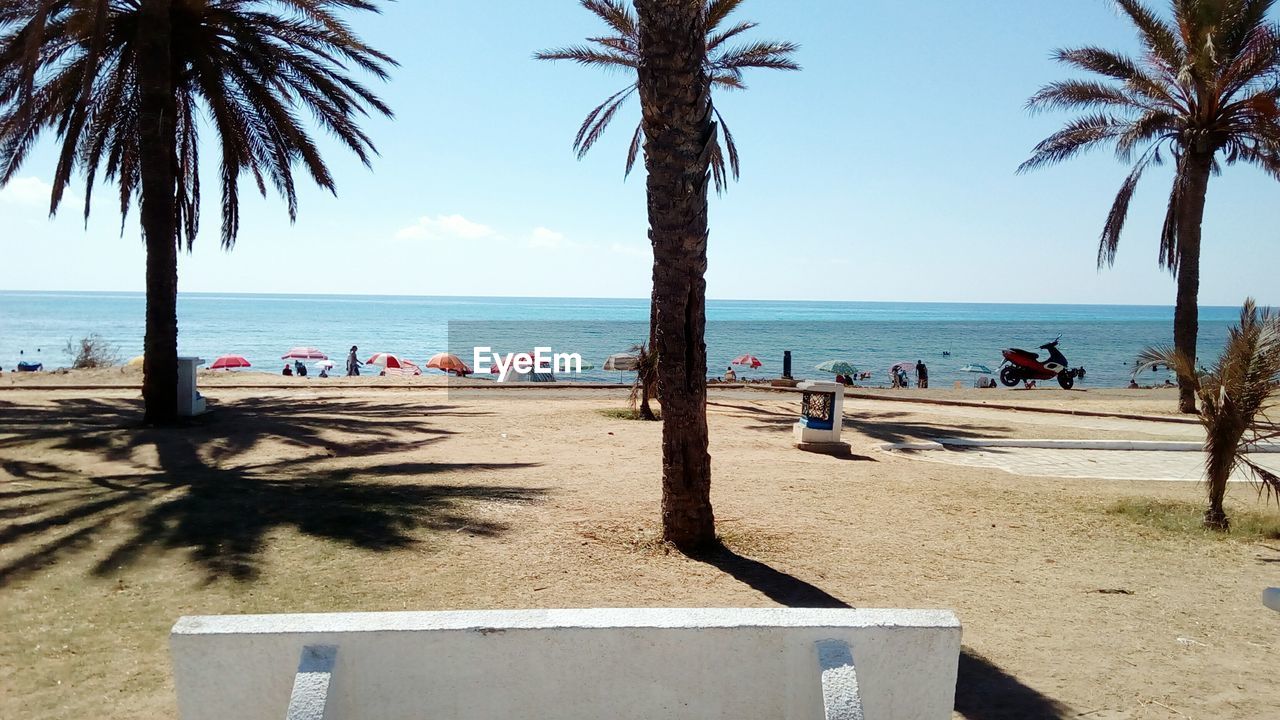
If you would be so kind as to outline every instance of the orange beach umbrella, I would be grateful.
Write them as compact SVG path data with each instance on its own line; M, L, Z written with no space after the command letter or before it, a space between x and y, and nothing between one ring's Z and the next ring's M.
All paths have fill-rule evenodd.
M449 353L438 353L430 358L425 366L429 368L439 369L446 372L463 373L471 373L472 369L460 358L456 355Z

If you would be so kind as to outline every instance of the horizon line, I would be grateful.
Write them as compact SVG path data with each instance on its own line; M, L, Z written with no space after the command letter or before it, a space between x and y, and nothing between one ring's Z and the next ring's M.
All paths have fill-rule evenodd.
M178 296L219 296L308 297L312 298L333 297L451 299L555 300L593 300L646 302L648 297L628 297L529 295L446 295L424 294L388 294L353 292L329 292L321 293L307 292L203 291L179 291ZM1174 304L1138 303L1077 302L963 300L865 300L734 298L720 298L706 297L707 302L809 303L843 304L848 303L881 304L992 305L1129 307L1156 308L1173 308ZM0 288L0 294L93 294L146 296L145 290L44 290ZM1200 304L1201 308L1237 309L1236 305ZM1268 307L1268 303L1259 303L1259 307Z

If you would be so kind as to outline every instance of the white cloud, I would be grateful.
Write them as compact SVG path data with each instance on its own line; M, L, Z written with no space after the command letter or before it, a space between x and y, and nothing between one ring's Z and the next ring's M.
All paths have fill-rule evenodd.
M632 244L614 243L610 246L610 250L614 253L639 258L652 259L651 248L638 244Z
M50 201L52 186L37 177L13 178L0 192L0 201L27 206L47 207Z
M427 216L421 218L413 225L403 228L395 233L395 238L403 240L477 240L495 237L497 233L490 227L470 220L458 214L452 215L440 215L434 218Z
M551 249L557 249L565 246L565 236L561 233L541 226L534 229L529 240L529 247Z

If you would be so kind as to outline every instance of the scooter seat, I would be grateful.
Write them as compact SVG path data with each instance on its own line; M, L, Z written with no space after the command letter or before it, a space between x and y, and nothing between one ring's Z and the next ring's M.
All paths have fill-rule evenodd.
M1018 348L1010 348L1009 352L1033 361L1038 359L1038 354Z

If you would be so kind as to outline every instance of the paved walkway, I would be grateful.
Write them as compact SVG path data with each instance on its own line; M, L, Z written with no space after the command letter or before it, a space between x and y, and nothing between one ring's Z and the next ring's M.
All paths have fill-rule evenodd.
M1204 477L1204 455L1198 452L1089 450L1073 450L1026 448L967 448L949 447L942 450L893 451L912 458L933 462L1000 469L1016 475L1039 477L1079 478L1109 480L1201 481ZM1280 454L1267 454L1254 457L1264 467L1280 473ZM1232 481L1239 482L1250 479L1239 471Z

